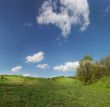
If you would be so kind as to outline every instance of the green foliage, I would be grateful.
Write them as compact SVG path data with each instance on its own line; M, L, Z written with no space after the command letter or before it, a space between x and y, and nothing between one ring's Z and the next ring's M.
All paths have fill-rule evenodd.
M5 79L4 76L1 76L0 78L3 79Z
M83 82L83 83L87 83L87 84L92 82L92 78L93 74L92 74L94 70L94 64L92 60L92 57L90 56L86 56L80 61L80 65L77 70L77 78Z
M99 63L95 63L95 68L93 74L94 74L94 78L92 79L97 80L105 76L106 74L107 69L104 67Z
M89 61L93 61L93 58L91 56L87 55L88 56L84 56L84 58L80 61L88 60Z
M108 56L100 60L100 64L108 68L110 67L110 56Z
M97 80L105 76L110 76L110 56L108 56L102 59L98 62L93 61L92 57L90 56L86 56L80 61L80 65L77 70L77 78L84 83L87 84Z
M108 75L110 75L110 56L108 56L100 60L100 65L104 67L105 69L106 67L105 73L106 77Z

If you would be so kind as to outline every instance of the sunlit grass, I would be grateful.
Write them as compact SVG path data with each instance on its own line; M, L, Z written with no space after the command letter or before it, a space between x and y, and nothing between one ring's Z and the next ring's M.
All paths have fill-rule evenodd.
M90 85L84 85L82 84L78 81L72 78L63 78L65 77L50 79L32 78L28 77L16 76L4 76L4 78L2 79L0 79L0 107L110 107L110 79L106 77L107 78L103 78L99 81Z

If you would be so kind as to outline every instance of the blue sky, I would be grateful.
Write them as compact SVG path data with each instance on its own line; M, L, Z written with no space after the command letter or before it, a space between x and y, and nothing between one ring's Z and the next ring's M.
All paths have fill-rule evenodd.
M86 8L86 11L80 13L82 16L82 21L79 15L76 17L83 22L79 23L76 20L76 25L71 22L70 24L72 23L71 30L67 27L68 32L65 32L65 24L61 30L62 25L66 20L68 24L69 22L65 18L62 22L59 18L57 22L54 18L54 21L50 18L45 15L45 16L42 22L38 22L37 18L41 18L42 14L43 14L42 5L45 4L45 0L0 0L0 74L19 74L26 75L28 74L32 76L48 77L65 75L63 76L70 76L74 74L75 70L71 70L72 65L74 69L76 63L74 62L78 62L83 56L87 55L91 55L96 60L98 60L103 57L110 54L110 0L80 0L82 1L86 1L88 4L89 8ZM83 16L88 9L89 9L88 19L90 24L87 24L85 30L81 32L80 28L84 25L80 25L85 22L84 21ZM55 1L57 2L55 5L57 9L53 12L59 14L59 9L61 5L58 2L58 0ZM30 56L32 61L35 54L37 58L37 60L35 57L35 62L31 61L25 62L29 59L25 59ZM38 60L39 56L38 54L39 52L43 53L40 57L39 62ZM18 68L16 72L13 72L12 68L16 68L17 67ZM82 4L82 10L85 6L85 4ZM68 5L65 5L66 10L68 7ZM45 20L49 19L47 24ZM75 12L74 7L72 11L73 12ZM53 14L49 12L50 16ZM76 4L72 5L76 7ZM71 69L68 69L68 65L69 67ZM58 16L55 17L58 18ZM57 69L54 68L57 67ZM74 15L73 18L75 17ZM39 65L40 67L37 66Z

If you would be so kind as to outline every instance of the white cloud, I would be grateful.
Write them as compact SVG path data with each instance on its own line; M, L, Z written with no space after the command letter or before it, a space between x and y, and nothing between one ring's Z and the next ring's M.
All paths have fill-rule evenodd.
M58 76L54 75L49 78L54 78Z
M28 74L24 74L25 77L30 77L32 75Z
M49 65L47 64L39 64L38 63L37 68L44 70L45 70L49 68Z
M87 0L55 0L57 1L50 0L46 0L42 5L41 10L40 8L39 16L37 16L37 22L40 24L44 24L48 25L49 24L53 24L57 26L61 31L63 36L65 37L69 36L68 35L71 31L72 26L74 26L74 27L78 25L82 26L80 27L81 31L87 30L86 29L88 26L90 22L89 19L89 5Z
M10 70L13 72L17 72L21 71L22 67L23 66L18 66L14 67Z
M31 56L27 56L26 58L26 62L29 63L34 63L42 61L44 58L44 53L42 52L37 52L39 53L35 53L35 54Z
M63 65L55 66L54 69L56 71L71 71L76 70L79 65L79 62L77 61L75 62L67 62Z

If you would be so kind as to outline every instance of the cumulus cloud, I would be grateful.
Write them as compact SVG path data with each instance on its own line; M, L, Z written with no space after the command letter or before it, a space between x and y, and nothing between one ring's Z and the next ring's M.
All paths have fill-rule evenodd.
M23 66L18 66L14 67L10 70L13 72L17 72L21 71L22 67Z
M50 77L53 78L57 77L58 76L54 75L52 76Z
M30 77L32 75L28 74L24 74L25 77Z
M52 24L56 26L61 30L63 37L67 37L68 35L71 31L72 26L74 27L78 25L79 26L80 24L81 28L80 27L81 31L82 31L86 30L90 22L89 19L89 5L87 0L46 0L42 5L42 6L39 11L39 16L37 16L37 22L40 24L44 24L49 25L47 24Z
M39 53L35 53L35 54L31 56L27 56L26 58L26 62L29 63L34 63L42 61L44 58L44 53L42 52L37 52Z
M42 70L45 70L49 68L49 65L47 64L38 64L37 67L38 68Z
M55 71L71 71L76 70L79 65L79 62L77 61L75 62L66 62L66 63L62 65L56 66L54 68Z

